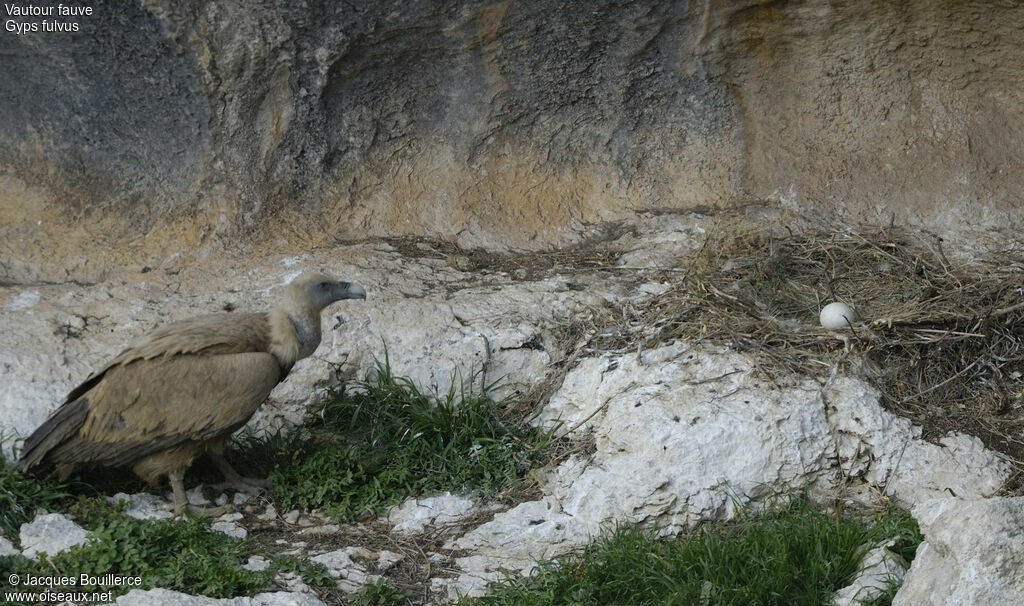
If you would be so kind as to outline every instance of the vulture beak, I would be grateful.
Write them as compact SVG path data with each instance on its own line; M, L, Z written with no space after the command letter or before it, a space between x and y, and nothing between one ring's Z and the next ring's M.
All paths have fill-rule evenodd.
M345 282L339 282L335 295L335 300L350 299L366 299L366 292L364 288L356 284Z

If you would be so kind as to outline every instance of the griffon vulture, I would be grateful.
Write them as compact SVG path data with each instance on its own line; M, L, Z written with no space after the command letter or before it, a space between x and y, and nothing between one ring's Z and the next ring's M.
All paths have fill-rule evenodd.
M165 474L172 487L176 514L186 508L203 514L203 510L188 504L182 478L194 459L208 452L225 477L226 485L249 490L261 482L241 477L220 454L231 434L247 422L275 386L285 378L296 361L312 354L321 340L320 313L327 305L342 299L365 298L364 288L317 273L304 273L287 285L276 305L267 313L218 313L180 321L158 328L134 343L71 392L64 403L25 441L18 466L22 471L55 469L63 480L78 466L131 466L134 472L153 486Z

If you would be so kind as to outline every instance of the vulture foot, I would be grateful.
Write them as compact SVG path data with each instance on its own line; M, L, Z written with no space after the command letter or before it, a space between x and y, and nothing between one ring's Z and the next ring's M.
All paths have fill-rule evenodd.
M269 481L265 479L251 478L240 475L227 461L221 454L209 454L224 477L224 482L211 486L218 490L223 490L229 488L240 492L244 492L250 494L258 494L265 491L269 486Z
M234 511L234 506L227 504L220 506L203 506L190 503L184 488L184 470L178 470L167 473L171 485L174 499L174 505L173 509L176 517L186 510L195 516L215 517L229 513Z
M266 491L269 486L269 482L261 479L239 476L235 478L228 479L220 483L211 485L211 488L222 491L228 489L254 495L259 494Z
M184 507L191 515L206 517L218 517L234 511L234 507L229 504L218 506L204 506L187 503ZM175 515L180 515L181 511L177 511Z

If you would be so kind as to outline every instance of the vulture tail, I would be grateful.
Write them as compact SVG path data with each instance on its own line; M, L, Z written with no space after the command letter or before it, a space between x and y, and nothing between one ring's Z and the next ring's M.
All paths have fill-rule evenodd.
M89 411L89 401L85 398L80 398L63 405L48 418L24 443L19 461L15 464L15 469L26 472L42 464L46 455L70 437L77 433L84 423Z

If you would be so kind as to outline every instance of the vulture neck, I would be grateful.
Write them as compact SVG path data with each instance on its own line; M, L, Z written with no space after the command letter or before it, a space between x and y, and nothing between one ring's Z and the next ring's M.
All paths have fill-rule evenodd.
M295 362L312 354L319 345L321 337L320 315L309 310L305 313L292 311L278 307L272 311L270 315L271 340L270 352L277 357L283 369L290 369Z

